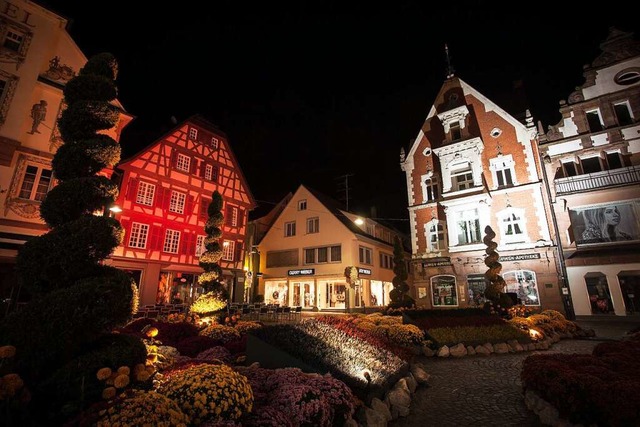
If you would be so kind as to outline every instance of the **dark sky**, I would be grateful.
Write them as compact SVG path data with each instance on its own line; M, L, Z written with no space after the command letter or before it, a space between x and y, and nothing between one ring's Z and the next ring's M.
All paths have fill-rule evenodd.
M489 1L441 2L399 0L378 2L344 1L222 1L200 2L153 2L157 9L139 10L145 2L111 0L107 2L41 1L72 21L69 33L87 56L106 51L113 53L121 65L118 79L119 99L127 111L136 117L120 139L126 155L146 145L170 126L171 115L180 120L200 113L225 131L261 210L267 208L303 183L336 199L344 198L344 175L349 175L349 209L365 214L375 205L378 218L387 218L400 229L408 230L405 174L399 168L399 152L415 138L445 77L444 43L449 45L452 64L458 76L516 116L511 105L529 106L534 117L546 126L559 121L558 102L583 82L581 66L595 59L611 25L638 34L638 16L614 3L611 11L589 8L586 3L561 6L559 2L517 3L507 10ZM526 99L513 98L513 82L523 81Z

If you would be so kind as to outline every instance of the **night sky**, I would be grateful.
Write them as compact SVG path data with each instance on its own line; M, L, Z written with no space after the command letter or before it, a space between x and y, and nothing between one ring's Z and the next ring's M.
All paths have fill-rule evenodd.
M582 65L595 59L611 25L640 35L637 15L617 4L610 4L618 10L604 11L588 7L586 3L560 7L558 2L517 3L508 11L488 1L440 2L398 0L375 6L373 2L347 1L269 2L225 1L168 3L155 9L137 10L147 3L113 0L106 2L40 1L73 22L68 31L87 57L107 50L119 60L120 72L117 82L120 102L135 118L120 138L125 156L131 155L170 128L172 115L179 121L198 113L215 123L227 135L258 205L256 216L303 183L338 200L344 197L344 176L349 174L349 210L369 215L375 206L377 216L404 231L408 230L406 180L399 166L400 147L410 148L446 76L445 42L449 47L451 62L458 76L516 117L526 106L545 126L559 122L558 102L583 83ZM514 93L514 82L521 82L523 90Z

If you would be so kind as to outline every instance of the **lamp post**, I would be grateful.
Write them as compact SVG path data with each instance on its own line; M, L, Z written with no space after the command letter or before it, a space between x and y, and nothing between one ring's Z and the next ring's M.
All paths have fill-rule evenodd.
M541 163L541 167L543 175L543 184L546 189L547 198L549 203L550 211L554 232L554 238L552 242L555 244L557 261L560 267L560 273L559 278L561 297L566 315L568 320L575 320L575 313L573 308L570 289L567 280L567 274L562 242L560 236L554 205L552 201L552 197L545 164L549 164L551 160L548 155L544 156L542 152L539 152Z

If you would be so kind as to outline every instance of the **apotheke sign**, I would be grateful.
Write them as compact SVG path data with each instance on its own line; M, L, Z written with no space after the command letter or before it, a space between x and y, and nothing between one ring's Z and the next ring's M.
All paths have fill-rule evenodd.
M536 259L540 259L541 257L539 253L531 253L527 254L514 255L504 256L500 256L498 261L502 262L515 261L520 261Z
M314 275L315 273L315 269L298 269L296 270L288 270L288 276L303 276Z

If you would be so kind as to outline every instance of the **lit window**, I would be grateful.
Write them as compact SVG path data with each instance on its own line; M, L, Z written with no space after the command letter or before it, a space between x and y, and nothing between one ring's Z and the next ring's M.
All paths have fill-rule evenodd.
M369 248L360 246L359 249L359 262L363 264L372 265L372 250Z
M284 224L285 226L285 237L289 237L297 235L296 234L296 226L295 222L288 222Z
M187 194L175 191L172 191L170 200L169 211L181 214L183 214L186 200L186 195Z
M153 205L154 196L155 192L155 186L156 185L141 181L138 186L138 190L136 198L136 203L151 206Z
M25 173L18 197L23 199L27 199L42 202L50 188L52 181L52 170L32 165L28 165L26 169Z
M436 220L431 222L427 224L428 228L428 247L430 251L439 251L445 249L445 236L444 225Z
M165 233L165 238L163 247L163 251L169 253L178 253L179 242L181 233L175 230L167 229Z
M476 243L481 243L480 223L477 209L471 209L469 210L461 211L457 213L457 226L458 244L460 245Z
M136 248L145 249L148 235L149 231L149 225L133 222L131 228L131 232L128 245L129 247Z
M307 232L308 234L317 233L319 232L319 218L315 217L316 218L308 218L307 221Z
M195 141L197 140L198 132L198 130L194 128L190 128L189 131L189 139Z
M205 243L205 237L207 236L202 235L198 235L196 240L195 255L196 257L200 257L206 250Z
M468 163L465 168L451 173L453 184L454 191L457 191L471 188L474 186L471 166Z
M299 211L306 210L307 208L307 201L305 200L302 200L298 201L298 209Z
M190 169L191 159L189 156L182 154L179 153L177 157L176 165L176 169L186 172L190 172Z
M596 132L600 131L604 129L604 124L601 117L600 112L597 108L596 110L587 111L585 112L590 132Z
M501 240L505 243L513 243L524 242L528 240L526 233L526 227L524 213L523 209L509 208L498 213L500 231L501 233Z
M223 243L223 254L222 259L226 261L234 261L235 242L226 240Z

